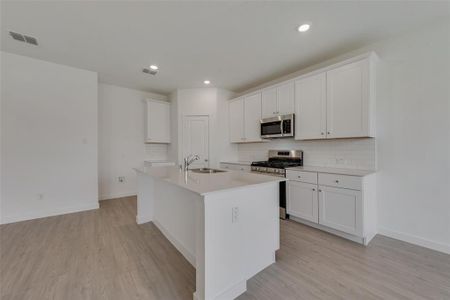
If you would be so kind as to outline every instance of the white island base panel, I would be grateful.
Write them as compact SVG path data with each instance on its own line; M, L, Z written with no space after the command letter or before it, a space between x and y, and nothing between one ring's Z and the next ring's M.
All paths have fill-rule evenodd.
M203 194L196 193L169 182L138 172L138 213L137 220L139 224L151 221L157 226L166 237L196 269L196 291L193 298L198 300L221 299L234 299L246 291L246 281L265 268L275 262L275 252L279 247L279 219L278 215L279 207L279 181L269 182Z

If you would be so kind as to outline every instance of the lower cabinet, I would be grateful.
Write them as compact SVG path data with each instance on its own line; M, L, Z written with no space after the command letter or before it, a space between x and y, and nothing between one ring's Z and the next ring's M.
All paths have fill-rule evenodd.
M313 172L295 171L291 169L287 171L287 212L294 220L363 244L367 245L377 232L377 213L375 179L375 172L364 176L355 176Z
M294 181L289 181L287 185L287 213L289 214L315 223L319 223L318 206L318 195L317 186L314 184L300 182Z
M319 186L319 207L318 211L319 215L319 224L354 235L362 236L362 218L363 214L362 205L361 191L352 190L350 189Z

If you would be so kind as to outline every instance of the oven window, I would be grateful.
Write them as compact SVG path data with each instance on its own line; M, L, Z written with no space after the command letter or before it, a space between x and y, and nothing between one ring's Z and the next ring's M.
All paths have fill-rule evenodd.
M280 121L273 121L275 122L270 122L261 124L261 134L262 136L266 135L281 134Z

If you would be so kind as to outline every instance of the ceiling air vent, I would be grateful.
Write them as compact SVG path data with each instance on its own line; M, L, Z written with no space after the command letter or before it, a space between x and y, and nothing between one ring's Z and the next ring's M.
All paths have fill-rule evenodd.
M150 74L152 75L156 75L158 71L159 70L154 70L147 68L145 68L141 71L144 73Z
M33 37L29 36L14 32L10 31L9 33L12 38L18 41L24 42L30 44L35 45L37 46L38 44L37 39Z

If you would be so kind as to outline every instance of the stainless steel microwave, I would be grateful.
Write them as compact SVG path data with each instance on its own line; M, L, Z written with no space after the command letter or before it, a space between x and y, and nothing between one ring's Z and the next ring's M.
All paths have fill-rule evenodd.
M281 115L274 117L261 119L260 126L261 138L269 138L294 137L294 114L289 114L287 115Z

